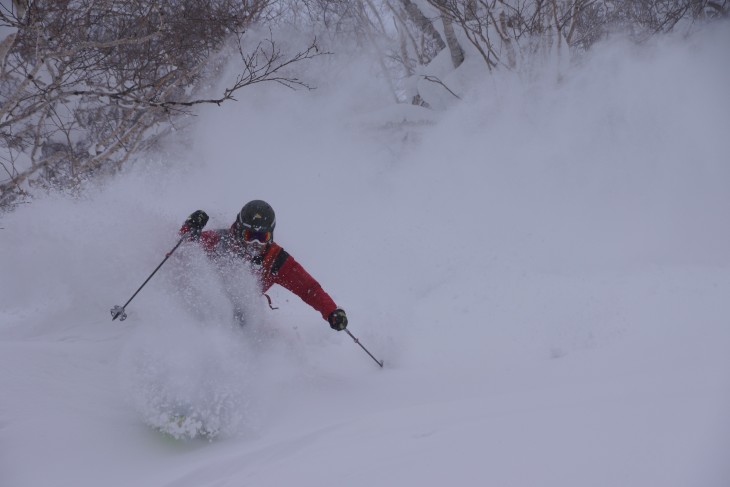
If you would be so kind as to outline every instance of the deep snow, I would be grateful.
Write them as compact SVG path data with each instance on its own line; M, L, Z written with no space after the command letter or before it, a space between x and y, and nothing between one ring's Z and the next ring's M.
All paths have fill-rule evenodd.
M392 106L384 84L371 74L369 60L333 57L312 64L308 73L320 88L311 93L261 85L242 92L239 103L203 109L192 135L185 133L165 150L145 158L102 188L90 188L80 199L51 194L2 217L0 237L0 486L313 486L430 485L723 487L730 484L730 321L730 168L726 140L730 129L728 23L688 39L667 37L639 48L617 40L603 46L560 80L503 75L484 82L475 64L460 74L465 102L441 100L449 108L438 112ZM228 226L243 202L263 197L277 209L277 240L316 277L350 316L350 328L387 366L381 371L345 334L331 331L318 314L282 290L272 290L276 311L246 291L253 317L245 329L232 328L226 286L195 248L183 247L130 305L128 321L111 323L109 307L124 303L175 243L175 231L187 214L201 207L211 215L210 227ZM220 422L221 436L214 441L175 441L148 426L173 395ZM232 284L249 290L245 276Z

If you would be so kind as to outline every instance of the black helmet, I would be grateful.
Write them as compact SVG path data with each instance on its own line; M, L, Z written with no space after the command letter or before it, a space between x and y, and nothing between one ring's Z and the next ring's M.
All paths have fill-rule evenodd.
M275 214L273 208L267 203L261 200L253 200L244 205L237 218L236 223L240 226L241 230L247 228L258 232L263 231L273 232L276 224Z

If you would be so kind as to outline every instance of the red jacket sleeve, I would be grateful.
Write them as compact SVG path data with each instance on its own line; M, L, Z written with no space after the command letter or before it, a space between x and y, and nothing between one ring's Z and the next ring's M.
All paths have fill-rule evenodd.
M213 250L220 239L220 235L218 232L210 230L212 231L205 231L201 232L198 240L206 252L210 252ZM179 235L182 236L190 230L187 224L183 224L179 231ZM196 239L194 237L190 236L188 240L193 241Z
M288 256L282 265L273 282L282 286L290 291L302 299L306 303L319 312L325 320L338 307L330 296L325 292L317 281L292 257Z

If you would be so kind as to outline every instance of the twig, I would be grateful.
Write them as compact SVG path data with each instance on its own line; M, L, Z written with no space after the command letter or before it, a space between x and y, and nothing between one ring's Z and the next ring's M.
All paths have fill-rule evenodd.
M428 81L438 84L445 88L448 92L461 101L461 97L459 96L455 93L438 78L434 76L432 76L424 75L423 78Z

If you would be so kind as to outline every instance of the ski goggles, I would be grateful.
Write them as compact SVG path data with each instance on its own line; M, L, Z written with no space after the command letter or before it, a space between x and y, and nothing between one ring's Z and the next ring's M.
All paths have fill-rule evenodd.
M248 228L244 228L242 232L242 237L245 242L250 242L257 241L263 244L269 243L273 238L273 231L258 231Z

